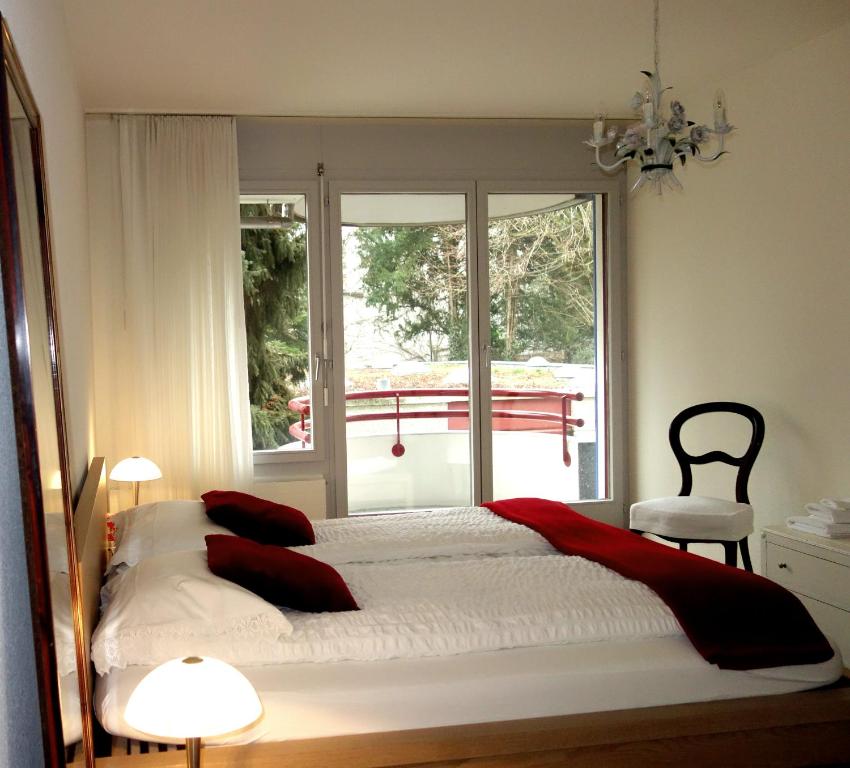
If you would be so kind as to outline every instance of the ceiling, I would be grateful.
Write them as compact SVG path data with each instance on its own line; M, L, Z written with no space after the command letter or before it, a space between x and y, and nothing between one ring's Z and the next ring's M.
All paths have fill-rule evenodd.
M652 68L652 0L246 0L63 0L84 106L90 112L128 111L308 116L483 117L588 117L602 110L613 116L628 116L627 101L642 82L638 70ZM661 72L683 99L706 78L718 79L850 21L850 0L661 0Z

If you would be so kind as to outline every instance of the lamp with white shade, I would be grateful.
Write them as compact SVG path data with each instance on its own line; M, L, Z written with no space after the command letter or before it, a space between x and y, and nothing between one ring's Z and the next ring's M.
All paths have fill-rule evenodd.
M229 664L213 658L190 656L169 661L157 667L145 676L130 696L125 712L125 721L133 728L156 737L186 740L188 768L199 768L201 739L233 732L256 722L262 714L262 706L256 691L244 675Z
M162 473L158 466L151 460L140 456L133 456L119 461L113 468L109 476L111 480L134 482L134 506L139 504L139 483L162 478Z

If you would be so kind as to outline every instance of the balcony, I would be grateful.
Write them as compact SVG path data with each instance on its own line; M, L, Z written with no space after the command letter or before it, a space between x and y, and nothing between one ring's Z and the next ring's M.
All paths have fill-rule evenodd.
M346 392L346 404L349 512L353 513L470 505L472 469L470 457L469 390L461 387L433 388L388 388ZM492 393L492 424L494 497L541 496L572 501L584 498L597 498L596 464L595 399L579 392L538 389L494 389ZM281 450L299 450L312 440L309 397L291 399L288 407L301 418L289 428L295 441Z

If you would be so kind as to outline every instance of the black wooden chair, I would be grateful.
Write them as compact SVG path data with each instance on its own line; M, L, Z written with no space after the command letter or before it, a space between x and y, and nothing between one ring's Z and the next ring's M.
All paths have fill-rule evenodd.
M692 406L679 413L672 421L669 432L669 442L682 472L682 485L678 496L665 497L634 503L630 510L630 529L638 534L649 533L679 544L680 549L687 551L688 545L694 543L720 543L724 547L726 565L737 566L737 549L740 548L744 569L753 571L746 538L753 532L753 512L748 495L748 482L750 474L763 442L765 432L764 419L758 411L750 406L732 402L710 402ZM736 413L750 421L752 434L749 446L742 456L734 457L722 451L711 451L699 456L692 456L685 451L681 442L681 429L689 419L706 413ZM708 464L714 462L721 462L738 467L734 502L721 499L691 495L693 483L692 465Z

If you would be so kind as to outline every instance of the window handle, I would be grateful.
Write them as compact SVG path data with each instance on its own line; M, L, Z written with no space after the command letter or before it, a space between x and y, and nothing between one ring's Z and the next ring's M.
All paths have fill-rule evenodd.
M325 358L318 354L315 355L314 377L314 381L317 382L321 381L326 382L328 377L327 375L329 366L330 368L332 364L331 359Z
M482 360L485 368L490 368L491 361L491 357L492 345L488 344L483 344L481 350L482 348Z

